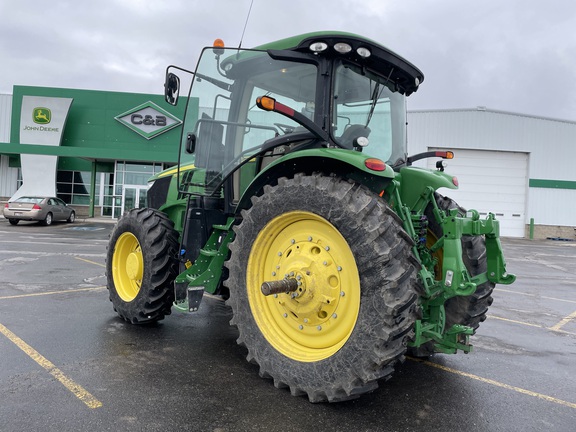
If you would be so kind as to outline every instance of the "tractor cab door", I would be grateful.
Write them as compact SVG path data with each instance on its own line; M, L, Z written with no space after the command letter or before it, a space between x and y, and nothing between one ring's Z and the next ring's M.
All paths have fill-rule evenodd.
M316 94L317 69L315 65L273 60L266 51L223 49L216 56L210 47L203 51L195 73L188 104L181 150L181 166L192 161L196 169L190 176L194 177L193 181L186 181L185 175L181 175L180 189L194 190L196 194L224 199L226 206L234 205L248 185L269 161L284 154L285 149L278 147L263 153L265 143L276 137L293 133L303 128L290 119L278 113L263 111L257 107L255 98L266 95L313 117Z

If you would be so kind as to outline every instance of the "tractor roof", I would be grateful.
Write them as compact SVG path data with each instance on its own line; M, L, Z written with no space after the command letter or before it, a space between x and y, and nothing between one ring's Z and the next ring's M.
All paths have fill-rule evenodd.
M398 81L402 81L401 85L406 94L416 91L419 85L424 79L424 75L416 66L386 47L372 40L356 34L346 32L332 31L321 31L298 35L261 45L254 48L256 50L266 50L270 51L281 50L288 50L304 52L310 52L310 44L317 42L323 42L332 47L339 42L343 42L352 46L354 52L361 47L367 48L371 51L371 56L365 60L366 66L371 67L377 70L388 70L391 66L396 70L392 73L398 78L403 77ZM402 71L400 74L398 68Z

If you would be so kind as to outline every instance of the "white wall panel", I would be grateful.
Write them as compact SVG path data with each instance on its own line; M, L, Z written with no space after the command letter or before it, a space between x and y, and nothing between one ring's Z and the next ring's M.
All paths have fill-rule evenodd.
M576 170L574 166L576 159L576 122L543 118L483 109L462 110L412 111L408 113L408 154L414 154L426 151L430 148L446 148L455 150L456 158L449 166L456 164L463 169L463 173L478 168L490 168L491 175L484 179L484 184L466 185L466 178L460 175L463 187L476 195L483 188L505 183L508 187L528 185L527 179L552 180L576 182ZM576 221L572 215L576 213L575 189L550 189L528 188L524 195L525 206L524 222L528 224L531 217L535 217L536 223L545 225L574 226ZM499 162L508 153L527 154L527 166L522 168ZM520 204L520 196L506 196L510 203ZM425 167L429 162L420 160L414 165ZM503 198L495 193L493 200L496 204ZM468 150L482 151L467 154ZM462 157L473 157L463 161Z
M440 189L439 192L452 198L465 208L478 210L483 220L490 213L494 213L500 222L500 235L511 237L524 237L526 218L525 212L526 204L528 154L518 152L501 152L470 150L454 150L455 158L447 162L446 173L456 176L459 181L459 190ZM429 168L433 169L436 159L428 159Z

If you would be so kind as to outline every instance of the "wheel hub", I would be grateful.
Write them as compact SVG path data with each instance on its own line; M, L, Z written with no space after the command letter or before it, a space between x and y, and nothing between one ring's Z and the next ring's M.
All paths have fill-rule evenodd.
M336 311L339 302L341 289L341 281L339 273L342 269L330 252L330 247L325 239L308 237L301 240L292 239L284 248L284 252L279 257L276 267L279 274L285 272L285 276L293 277L299 282L296 292L277 295L279 308L284 316L285 312L295 327L302 331L312 329L319 331L324 324L331 319L337 319Z
M142 277L142 254L135 251L131 251L126 260L126 272L128 277L132 280L140 280Z
M247 280L250 302L254 316L265 337L281 352L304 361L313 361L328 357L338 350L346 341L354 328L358 314L360 301L359 277L354 257L347 242L336 228L321 216L307 212L291 212L271 220L260 233L253 245L248 265ZM259 289L263 281L278 281L283 279L295 279L298 285L295 291L264 296Z

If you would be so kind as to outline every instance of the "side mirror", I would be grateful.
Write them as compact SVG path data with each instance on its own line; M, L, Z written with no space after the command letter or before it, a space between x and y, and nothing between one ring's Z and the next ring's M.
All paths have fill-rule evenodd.
M187 153L192 154L195 152L196 139L196 135L193 133L188 133L187 136L185 149Z
M165 89L165 101L172 105L176 107L178 100L180 84L180 80L178 76L171 72L166 75L166 80L164 85Z

